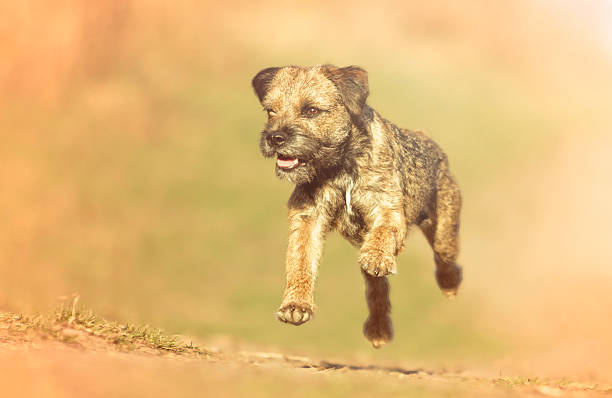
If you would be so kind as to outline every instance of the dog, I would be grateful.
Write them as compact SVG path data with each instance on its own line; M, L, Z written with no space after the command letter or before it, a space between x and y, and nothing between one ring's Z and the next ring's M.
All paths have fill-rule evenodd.
M454 297L462 280L462 269L456 262L459 250L458 238L461 197L459 187L450 172L446 155L435 142L422 133L400 128L383 118L366 103L369 92L367 72L358 66L338 67L331 65L318 65L308 67L292 66L268 68L259 72L252 80L254 91L269 117L260 138L261 153L268 158L276 158L276 176L296 184L288 203L289 236L286 260L286 285L281 306L275 314L280 321L298 326L312 319L315 308L313 295L318 266L326 234L334 229L359 249L359 261L366 284L366 293L369 315L362 332L376 349L393 339L388 276L396 273L396 257L402 250L408 227L417 224L433 249L436 268L435 277L440 288L448 297Z

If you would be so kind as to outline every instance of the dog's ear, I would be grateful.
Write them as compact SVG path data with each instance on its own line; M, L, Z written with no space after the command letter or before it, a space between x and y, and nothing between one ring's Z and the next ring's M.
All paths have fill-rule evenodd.
M357 66L351 66L340 68L330 65L328 65L323 68L326 75L337 87L341 95L347 109L353 116L360 116L365 105L369 92L367 72L363 69Z
M276 74L281 68L277 67L273 67L271 68L267 68L261 71L254 77L252 81L252 85L259 99L260 103L268 90L270 82L271 82Z

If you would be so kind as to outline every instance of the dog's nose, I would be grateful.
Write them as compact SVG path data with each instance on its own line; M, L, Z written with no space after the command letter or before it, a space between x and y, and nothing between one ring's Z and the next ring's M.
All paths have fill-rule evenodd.
M269 134L266 138L271 146L280 146L285 143L287 139L287 135L285 133L281 132L276 132Z

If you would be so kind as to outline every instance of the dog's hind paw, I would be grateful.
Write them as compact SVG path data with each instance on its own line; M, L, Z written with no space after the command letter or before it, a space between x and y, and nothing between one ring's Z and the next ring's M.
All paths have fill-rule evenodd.
M276 313L277 319L283 322L292 324L297 326L302 324L308 321L313 317L313 313L312 309L302 306L295 304L283 305Z
M391 319L386 316L384 317L369 317L364 324L363 329L363 333L367 340L371 343L374 348L380 348L384 345L392 340L393 336L393 328Z
M443 269L438 268L435 274L436 280L441 290L446 297L451 299L455 297L462 280L462 271L461 267L455 264L454 264Z

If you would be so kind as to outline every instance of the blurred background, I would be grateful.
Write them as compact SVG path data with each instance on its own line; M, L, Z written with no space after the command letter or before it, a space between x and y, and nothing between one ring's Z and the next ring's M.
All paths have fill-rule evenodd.
M486 372L537 372L541 375L612 378L612 258L609 227L612 223L612 2L603 0L572 1L536 0L451 2L279 1L40 1L0 2L0 310L30 313L56 306L59 297L78 292L83 303L104 317L132 323L147 323L173 333L192 336L203 345L252 346L295 353L459 367L481 368ZM257 139L266 119L249 83L258 70L271 66L321 63L362 66L370 73L370 105L399 126L426 131L445 149L464 194L461 262L466 276L457 301L448 302L434 284L432 253L418 230L410 235L391 283L396 341L376 352L360 334L367 310L356 250L334 233L327 242L316 291L317 319L296 329L277 322L273 315L281 299L287 231L285 213L291 185L275 179L273 162L260 156Z

